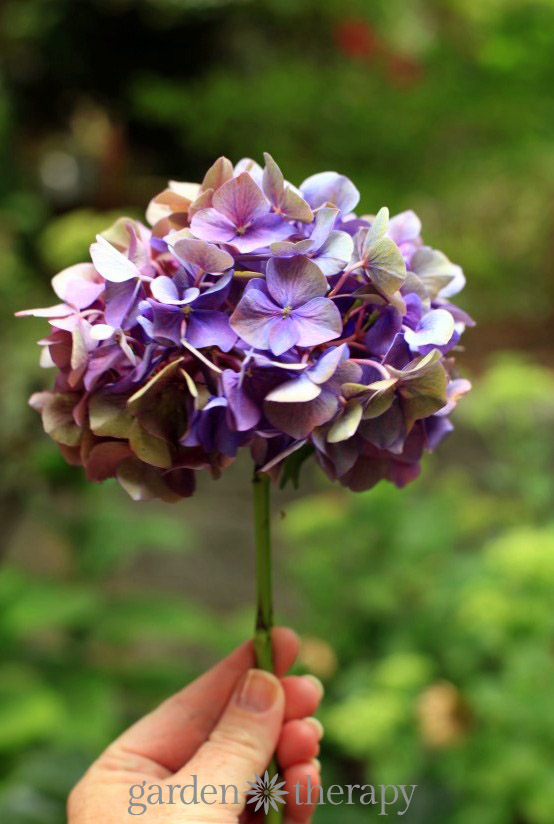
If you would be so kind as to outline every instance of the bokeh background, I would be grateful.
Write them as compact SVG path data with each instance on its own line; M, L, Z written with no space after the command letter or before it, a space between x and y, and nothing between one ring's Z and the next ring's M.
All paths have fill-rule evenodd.
M402 493L386 485L358 497L329 486L315 468L307 472L301 493L275 496L277 598L279 617L297 627L305 639L299 671L312 671L326 683L324 783L416 783L418 788L406 820L414 824L550 824L554 819L554 352L551 345L554 309L554 6L551 0L242 0L4 0L0 6L0 290L3 309L0 406L0 819L11 824L64 824L64 796L85 767L118 731L251 633L253 589L248 466L238 465L217 485L205 478L196 497L177 505L132 505L117 485L88 486L78 470L66 467L25 400L51 378L36 365L44 321L11 319L15 309L50 303L49 278L59 269L84 259L92 237L122 211L137 216L168 178L197 181L216 156L240 157L270 151L293 183L323 168L350 174L362 191L364 211L415 209L423 219L426 239L464 266L469 283L461 304L479 320L460 359L476 387L456 413L457 431L411 487ZM367 808L341 807L340 824L357 824L373 813ZM320 823L335 821L336 811L326 806L317 812Z

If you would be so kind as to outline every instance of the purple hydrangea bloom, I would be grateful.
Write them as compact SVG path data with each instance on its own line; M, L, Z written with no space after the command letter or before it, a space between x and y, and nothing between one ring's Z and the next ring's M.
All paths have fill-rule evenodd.
M287 478L311 454L329 477L354 490L364 490L385 479L401 487L417 477L424 452L434 449L453 427L448 416L471 385L454 372L453 350L472 319L451 301L466 283L462 269L422 240L420 219L410 210L391 218L384 207L372 217L356 216L359 192L347 177L331 171L312 175L297 188L286 180L270 154L264 154L264 167L246 157L235 166L226 158L218 158L198 185L174 181L150 202L146 216L152 228L124 217L96 238L90 248L91 260L60 272L52 281L59 303L18 313L46 318L52 330L42 341L41 365L56 370L53 390L34 394L30 403L41 413L45 429L71 464L84 465L89 480L101 481L114 476L134 499L176 500L194 493L196 472L209 470L216 479L232 462L241 448L248 446L258 471Z
M260 350L270 350L275 355L280 355L295 346L312 347L338 337L342 329L342 323L340 313L335 304L324 296L328 289L328 283L318 267L307 258L297 256L290 259L272 259L268 262L265 281L257 278L252 280L231 317L231 326L243 340Z

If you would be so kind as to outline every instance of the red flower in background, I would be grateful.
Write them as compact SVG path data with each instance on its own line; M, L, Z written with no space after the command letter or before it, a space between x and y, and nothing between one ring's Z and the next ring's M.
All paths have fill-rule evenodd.
M347 56L353 58L369 58L373 57L379 47L377 35L370 24L366 20L352 18L339 23L335 29L335 36L338 47L341 52Z

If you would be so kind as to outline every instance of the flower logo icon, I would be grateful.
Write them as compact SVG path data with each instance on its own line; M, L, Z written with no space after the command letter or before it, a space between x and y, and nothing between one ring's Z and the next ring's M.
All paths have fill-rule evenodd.
M263 778L256 775L256 782L247 782L252 789L245 793L251 796L246 803L251 804L257 803L254 811L257 812L262 806L266 815L268 814L270 806L276 811L279 809L277 804L285 804L284 796L288 795L288 791L281 789L285 784L285 781L278 783L279 775L277 774L270 780L267 769Z

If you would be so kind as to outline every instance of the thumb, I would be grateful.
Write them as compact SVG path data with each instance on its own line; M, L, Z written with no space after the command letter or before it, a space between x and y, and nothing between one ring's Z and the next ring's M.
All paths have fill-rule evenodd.
M275 751L283 723L285 700L283 689L278 679L268 672L254 669L249 671L239 684L216 726L207 740L188 763L179 772L176 777L182 779L197 776L198 786L225 784L229 787L229 805L225 809L238 816L246 804L245 794L250 788L247 782L255 780L255 775L263 775Z

